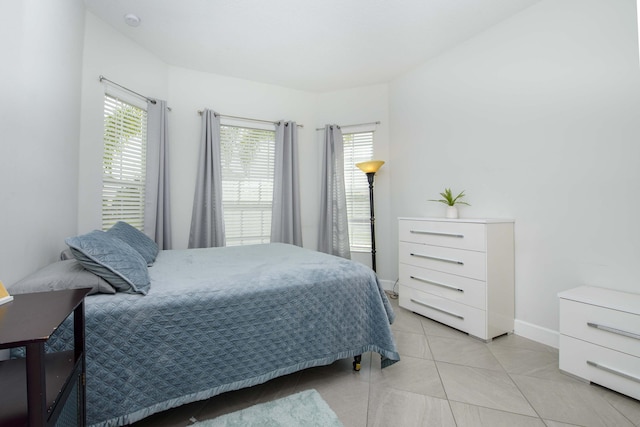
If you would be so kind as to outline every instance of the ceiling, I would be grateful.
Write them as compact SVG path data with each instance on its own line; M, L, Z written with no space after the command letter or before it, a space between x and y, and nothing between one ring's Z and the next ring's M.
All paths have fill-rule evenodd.
M87 9L116 29L171 65L308 91L321 92L386 82L530 6L539 0L273 0L85 0ZM123 16L133 12L142 20L136 28L126 25Z

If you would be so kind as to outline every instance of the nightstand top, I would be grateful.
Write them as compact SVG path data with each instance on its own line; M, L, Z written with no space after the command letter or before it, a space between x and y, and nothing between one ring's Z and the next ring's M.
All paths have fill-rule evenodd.
M557 293L559 298L611 309L625 312L637 315L640 315L640 294L591 286L581 286Z
M0 349L17 347L36 342L46 341L64 320L78 307L90 290L89 288L33 293L14 295L13 301L0 305Z

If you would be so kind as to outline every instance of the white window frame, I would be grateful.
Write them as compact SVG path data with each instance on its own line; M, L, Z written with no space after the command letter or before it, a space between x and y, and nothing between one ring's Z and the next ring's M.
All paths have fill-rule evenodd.
M370 214L369 187L367 177L355 164L373 159L375 134L375 125L362 125L358 126L342 127L344 146L344 169L349 229L350 247L351 252L371 252ZM352 147L349 141L353 134L361 137L370 136L366 143L371 144L366 147Z
M105 125L103 133L101 208L101 226L103 230L107 230L118 221L124 221L141 230L144 226L144 217L146 174L147 118L147 104L127 93L108 86L103 97L103 109ZM110 159L107 153L108 147L118 143L117 139L123 137L116 127L115 132L110 132L106 126L108 98L116 100L114 104L128 105L137 109L143 113L139 123L140 127L137 135L126 140L121 140L125 147L118 159ZM117 126L122 130L125 126L138 123L137 119L125 122L119 122ZM117 162L114 173L107 173L108 163L113 160ZM113 193L121 193L117 196Z
M265 243L269 243L271 238L271 224L273 200L274 171L275 153L275 129L273 125L265 125L228 119L222 119L221 126L222 189L223 193L222 200L224 213L226 246L234 246ZM238 141L230 140L227 131L232 128L252 133L259 151L263 155L253 167L242 172L237 150Z

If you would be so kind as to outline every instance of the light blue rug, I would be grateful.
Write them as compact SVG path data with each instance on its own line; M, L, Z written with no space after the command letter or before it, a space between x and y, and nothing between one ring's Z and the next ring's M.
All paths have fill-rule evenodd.
M316 390L311 389L273 401L255 405L251 407L210 420L199 422L192 425L198 427L301 427L343 427L337 416L331 409Z

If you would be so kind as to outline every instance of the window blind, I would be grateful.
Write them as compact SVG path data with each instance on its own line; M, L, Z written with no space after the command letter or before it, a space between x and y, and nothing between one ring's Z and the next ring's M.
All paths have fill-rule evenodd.
M371 160L373 156L373 131L365 131L367 132L347 133L343 134L344 150L344 161L345 183L350 244L352 251L371 251L370 211L369 192L367 176L354 165L360 162Z
M147 112L143 109L128 103L105 93L104 108L104 141L103 164L102 215L102 227L105 231L118 221L123 220L142 231L144 223L144 203L146 172L146 150Z
M226 242L227 246L255 244L270 242L275 150L275 131L235 126L221 125L222 187Z

